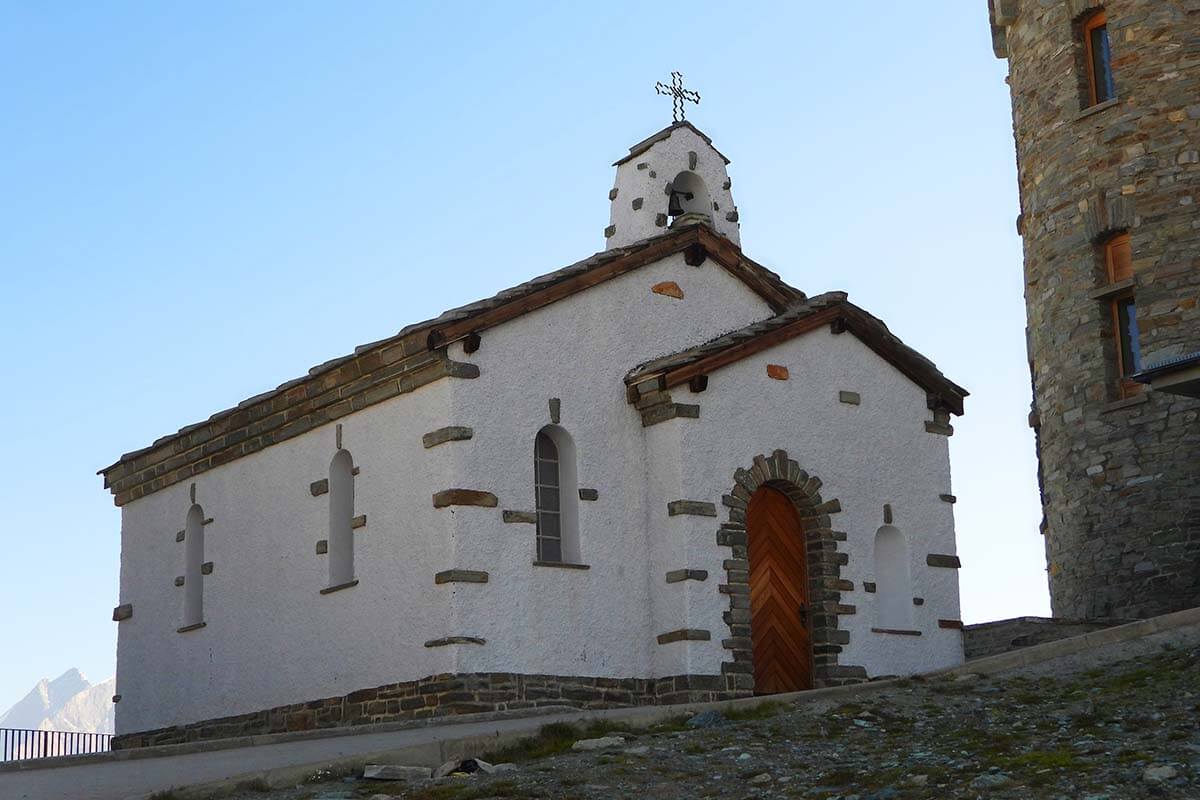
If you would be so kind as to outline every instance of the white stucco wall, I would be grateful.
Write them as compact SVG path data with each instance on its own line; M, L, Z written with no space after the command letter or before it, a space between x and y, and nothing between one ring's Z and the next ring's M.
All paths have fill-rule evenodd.
M947 437L926 433L923 422L932 419L924 389L915 385L851 334L834 335L824 327L711 374L706 392L691 396L683 386L679 401L700 403L700 419L664 422L681 430L683 486L687 499L715 502L725 520L720 496L731 491L735 469L752 467L752 457L782 448L805 470L823 480L822 499L839 499L842 511L831 516L834 529L848 533L839 550L850 555L840 574L854 583L855 591L842 593L842 603L857 605L857 613L840 618L840 627L851 634L839 663L866 667L870 675L909 673L962 662L961 632L938 627L937 619L960 619L957 570L926 566L927 553L955 554L953 507L938 497L951 492ZM893 507L894 525L906 534L914 595L925 599L924 605L913 608L913 627L921 637L874 633L870 629L878 626L875 595L862 591L862 581L874 581L873 549L885 502ZM694 655L693 671L715 674L725 656L719 640L728 634L721 617L728 603L712 579L702 584L687 584L690 627L714 630L712 642L688 644ZM714 547L713 525L688 537L690 567L709 570L710 576L723 576L722 562L729 550ZM791 379L782 382L766 376L768 363L787 366ZM839 390L859 392L862 405L840 403Z
M623 246L662 233L665 229L656 225L656 216L667 213L669 196L664 188L681 172L691 172L703 182L711 202L707 208L714 230L736 243L740 243L739 224L726 218L728 214L736 210L730 188L726 186L729 180L724 159L715 149L688 127L677 128L665 139L654 143L646 151L618 166L615 184L616 197L611 200L610 223L616 230L607 239L607 248ZM695 168L690 167L689 152L697 154ZM633 201L640 198L642 202L639 209L633 209Z
M314 554L315 543L328 535L328 495L312 497L309 483L325 477L336 446L332 424L202 474L196 480L196 500L214 521L205 529L205 559L215 567L203 580L205 628L181 634L183 593L172 581L183 572L184 546L174 540L190 506L186 482L123 506L121 596L135 611L119 628L117 731L125 733L252 711L445 672L506 672L625 677L720 673L727 598L718 591L729 550L714 543L719 518L667 515L667 502L680 499L715 502L731 489L733 471L780 447L825 482L822 495L842 501L833 526L848 533L849 564L841 572L856 585L843 599L859 608L841 623L852 634L841 663L865 666L871 674L907 672L961 661L960 633L937 628L937 618L958 618L957 572L925 566L926 553L955 553L952 509L937 496L951 491L946 438L925 433L926 394L854 338L822 329L715 372L702 395L676 388L676 401L700 403L702 416L645 427L626 399L622 377L634 364L696 344L771 315L770 307L711 260L692 268L678 254L483 332L482 347L470 356L452 344L451 357L479 365L480 378L443 380L342 419L344 443L357 467L355 514L366 514L368 524L354 533L357 586L327 595L328 557ZM550 421L549 398L561 402L561 425L575 440L579 486L598 490L598 501L578 503L582 571L535 566L535 525L502 523L502 510L533 511L533 445L536 432ZM874 634L875 608L861 581L872 579L872 547L886 502L908 540L914 593L927 601L912 614L920 638ZM432 493L449 488L483 489L498 496L499 508L432 508ZM471 426L474 438L424 449L421 434L449 425ZM656 645L657 634L684 627L709 629L713 641ZM488 571L489 583L434 584L435 573L453 568ZM666 570L707 569L708 581L665 584ZM482 637L488 642L425 649L424 641L455 635ZM683 301L651 293L650 287L667 279L681 285ZM767 362L789 366L791 381L769 380ZM861 407L838 403L839 388L861 393Z
M190 506L185 482L123 506L121 602L134 604L134 615L119 627L116 730L126 733L273 707L442 672L487 670L621 676L650 676L654 651L639 645L654 634L646 612L650 590L644 562L648 534L643 513L645 442L638 414L626 403L622 378L629 366L769 316L769 306L711 260L692 268L676 255L484 333L483 348L469 357L454 345L452 356L480 364L482 376L474 380L443 380L343 418L343 442L357 465L355 513L367 515L367 526L355 532L356 587L326 595L329 557L314 555L315 543L328 537L328 495L312 497L308 485L326 475L336 448L332 424L204 473L196 479L197 501L214 521L207 527L205 560L214 562L214 573L204 577L205 628L181 634L183 591L172 583L183 572L184 546L174 540ZM548 397L561 398L563 424L576 440L580 486L598 489L600 501L579 503L583 559L593 569L578 571L533 566L534 525L501 523L501 509L533 510L532 461L534 434L549 421ZM431 494L449 488L483 489L497 494L501 507L432 509ZM471 425L475 438L423 449L421 435L447 425ZM453 568L487 570L490 583L433 585L436 572ZM489 643L426 649L423 642L451 635L482 636ZM652 284L673 279L686 291L685 302L650 293Z
M119 625L116 727L124 733L256 710L452 669L451 653L423 648L421 643L446 633L446 607L430 602L434 573L450 562L447 519L433 513L431 493L448 486L448 452L460 442L425 451L419 437L444 424L450 384L444 380L342 419L343 441L361 472L356 479L356 514L367 514L367 527L355 530L356 587L326 595L318 594L329 582L327 556L314 554L317 541L328 537L328 494L313 498L308 485L325 476L336 449L333 424L198 475L196 499L213 522L205 528L205 560L214 562L213 573L204 577L204 628L182 634L184 590L172 582L184 569L184 544L174 541L189 508L189 483L178 484L122 507L121 602L134 604L133 616Z

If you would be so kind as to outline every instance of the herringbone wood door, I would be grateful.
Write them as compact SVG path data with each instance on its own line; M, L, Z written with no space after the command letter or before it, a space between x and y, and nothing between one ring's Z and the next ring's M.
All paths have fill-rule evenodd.
M805 539L798 513L788 497L775 489L764 486L755 492L749 505L747 519L750 578L751 630L756 693L763 694L802 690L813 687L812 649L808 618L808 586Z

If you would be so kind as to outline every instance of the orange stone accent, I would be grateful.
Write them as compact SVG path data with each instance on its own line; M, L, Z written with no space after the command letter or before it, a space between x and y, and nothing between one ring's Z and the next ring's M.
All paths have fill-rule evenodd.
M673 281L668 281L655 284L652 288L652 292L658 294L678 299L683 299L684 295L683 291L679 285Z
M776 380L789 380L789 371L786 366L775 364L767 364L767 376Z

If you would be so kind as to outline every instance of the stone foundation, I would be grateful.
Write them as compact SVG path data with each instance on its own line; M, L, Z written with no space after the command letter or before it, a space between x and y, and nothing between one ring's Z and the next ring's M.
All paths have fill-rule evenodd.
M532 675L505 673L482 673L474 674L440 674L420 679L354 691L348 694L167 728L117 735L111 744L114 750L237 737L359 725L430 717L555 706L593 709L715 701L752 695L747 689L737 689L734 676L683 675L660 678L617 678Z

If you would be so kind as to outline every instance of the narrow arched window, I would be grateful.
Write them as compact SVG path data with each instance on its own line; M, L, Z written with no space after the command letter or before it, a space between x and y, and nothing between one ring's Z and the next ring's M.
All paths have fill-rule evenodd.
M903 533L893 525L883 525L877 532L874 545L874 559L876 578L877 627L888 629L910 629L912 625L912 598L911 577L907 545Z
M329 585L333 587L352 582L354 578L354 545L353 538L354 492L353 459L348 450L340 449L332 459L329 471L329 528L328 545L329 567Z
M580 563L580 552L578 530L578 493L575 446L570 436L561 426L545 426L535 437L535 495L537 526L536 560L540 562L559 563Z
M203 622L203 576L204 550L204 514L200 505L194 503L187 513L184 533L185 551L184 582L184 612L183 627L195 626Z

